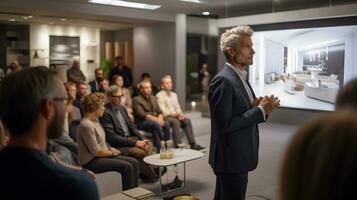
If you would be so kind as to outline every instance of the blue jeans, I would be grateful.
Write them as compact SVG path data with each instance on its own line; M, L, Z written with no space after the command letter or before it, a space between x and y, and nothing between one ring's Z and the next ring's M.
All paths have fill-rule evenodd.
M151 132L152 134L153 139L153 143L157 151L161 150L160 149L160 142L161 140L165 140L165 141L170 139L170 125L166 120L164 123L164 127L163 125L162 129L158 123L153 121L145 120L140 124L138 128L148 132Z

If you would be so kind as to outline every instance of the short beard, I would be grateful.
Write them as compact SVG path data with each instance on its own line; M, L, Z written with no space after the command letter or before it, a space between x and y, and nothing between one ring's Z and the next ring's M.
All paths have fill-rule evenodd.
M234 56L233 58L233 62L236 62L234 63L239 64L243 66L252 65L253 63L252 62L248 62L248 59L246 60L242 58L241 57L240 55L240 59L238 56Z
M55 139L61 137L63 134L64 120L64 113L60 113L58 108L55 105L55 114L52 120L49 125L48 129L47 130L47 135L48 139Z

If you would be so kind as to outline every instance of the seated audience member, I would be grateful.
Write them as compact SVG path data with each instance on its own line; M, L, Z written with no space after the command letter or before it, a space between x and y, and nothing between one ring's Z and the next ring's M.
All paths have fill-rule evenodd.
M164 120L162 112L158 105L157 100L151 93L151 83L145 79L144 81L140 82L140 92L141 94L133 99L133 107L134 111L135 121L139 129L141 129L152 133L153 137L153 142L155 146L158 152L160 148L160 140L169 140L170 136L170 127L169 123Z
M205 149L196 143L193 132L192 124L190 119L185 116L182 112L178 99L177 94L171 91L172 89L172 80L169 75L162 78L161 83L162 90L158 93L156 95L158 102L158 104L163 113L165 121L169 122L172 128L173 136L174 141L176 145L183 142L183 135L180 131L180 126L184 129L188 142L190 145L191 149L198 150Z
M105 104L109 102L108 101L106 94L105 96L107 89L108 91L109 85L109 81L106 79L102 79L100 82L100 87L99 92L103 94L104 96L104 100Z
M122 92L124 96L122 99L121 105L125 106L129 115L130 118L133 122L134 120L132 106L132 98L130 90L124 87L124 82L123 77L119 75L115 75L114 77L113 75L113 81L112 79L113 84L120 88L121 88Z
M0 117L5 127L9 130L10 136L10 140L8 144L0 153L0 171L2 172L0 184L1 192L1 199L39 199L43 200L48 199L54 200L73 199L80 199L84 200L99 199L97 188L95 182L83 172L69 169L57 165L45 154L47 139L52 139L57 138L61 135L64 121L64 115L67 96L63 85L58 76L44 67L30 67L9 75L0 83ZM19 99L21 96L26 98Z
M77 137L79 157L83 167L92 171L95 173L99 173L111 171L115 171L121 173L122 176L123 190L131 189L138 186L139 170L139 165L136 159L121 155L120 151L107 145L103 128L97 119L102 116L104 112L104 96L100 93L91 93L83 98L81 104L84 114L84 116L77 130Z
M64 130L66 134L67 132L69 136L75 141L76 141L76 130L80 122L81 118L81 113L79 108L75 106L73 106L74 101L76 98L77 91L76 88L76 84L72 82L67 82L66 81L65 86L67 93L68 99L67 106L67 110L65 119Z
M344 108L348 109L349 108L356 110L357 110L357 78L355 78L355 79L347 83L339 92L336 103L336 110L340 110L340 109Z
M124 62L122 57L120 56L116 56L115 59L116 66L111 70L108 78L110 79L108 80L113 80L114 75L120 75L123 77L124 81L124 87L128 88L132 86L133 77L132 74L131 70L128 66L124 65Z
M86 79L83 73L80 69L80 65L78 60L74 60L71 68L68 69L66 73L67 75L67 81L70 81L78 84L80 80L81 81L85 81Z
M314 200L321 199L328 200L351 199L355 199L355 186L357 183L357 125L357 115L353 112L346 112L342 111L326 115L306 125L299 129L288 146L283 162L281 174L280 175L279 200Z
M153 85L151 81L150 74L146 72L141 74L141 79L139 83L137 83L136 87L134 87L133 95L134 97L140 95L140 82L146 80L144 81L149 81L152 85L152 94L155 95L159 92L159 91L158 87L154 84Z
M99 92L103 93L104 95L109 87L109 81L106 79L101 79L99 83Z
M90 82L89 83L91 91L91 93L98 92L99 92L100 87L99 83L103 78L104 80L104 72L102 68L99 68L95 69L95 80L94 80Z
M76 98L73 103L73 105L80 109L81 110L81 98L82 98L88 94L88 83L85 81L79 81L77 84L77 91ZM81 111L81 115L83 114L82 111Z
M7 144L9 140L8 135L8 133L3 126L2 122L1 121L0 119L0 150L2 150Z
M141 174L145 175L150 180L155 182L157 178L153 168L142 160L144 157L152 154L152 143L145 139L141 136L138 130L133 123L129 118L128 114L124 106L121 106L121 100L123 97L122 89L114 85L109 88L107 92L107 96L109 103L105 105L105 110L103 116L99 119L105 131L106 139L111 146L119 149L122 155L133 157L139 161L140 169Z

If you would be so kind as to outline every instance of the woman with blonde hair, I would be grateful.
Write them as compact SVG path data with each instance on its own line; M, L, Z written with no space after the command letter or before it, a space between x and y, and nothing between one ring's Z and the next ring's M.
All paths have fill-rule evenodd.
M279 200L326 200L355 199L355 186L357 182L357 116L355 112L342 111L326 115L302 127L296 134L289 145L284 159L280 176L279 191Z
M92 171L95 173L100 173L110 171L116 171L122 174L123 190L131 189L138 186L139 168L139 164L136 159L120 155L120 151L108 145L105 138L105 133L102 126L98 121L98 118L102 116L104 112L104 96L100 93L92 93L83 97L81 101L81 104L84 116L77 130L77 137L79 157L83 167Z

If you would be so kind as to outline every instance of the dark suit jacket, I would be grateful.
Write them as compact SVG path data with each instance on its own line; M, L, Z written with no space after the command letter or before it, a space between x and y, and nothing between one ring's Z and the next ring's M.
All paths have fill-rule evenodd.
M135 120L138 126L139 125L144 121L145 121L146 115L149 114L157 117L159 114L163 114L163 113L158 104L157 99L155 96L151 95L150 94L149 99L147 99L141 95L134 97L133 102L133 112L135 116Z
M106 137L106 141L112 146L116 148L128 147L132 147L136 144L136 140L126 138L125 135L124 131L116 115L116 112L109 102L108 104L105 105L105 111L102 117L99 119L104 129ZM130 120L126 111L125 107L121 106L119 110L127 124L130 134L131 137L136 137L139 139L143 139L142 137L135 126Z
M89 84L91 88L91 93L98 92L99 90L99 83L97 87L96 82L96 80L92 80L94 81L89 82Z
M258 123L264 122L264 118L261 110L257 107L252 107L247 93L241 80L234 70L226 64L223 69L214 77L210 84L208 96L211 115L211 136L209 162L215 173L246 173L256 168L258 161L258 148L259 146Z

